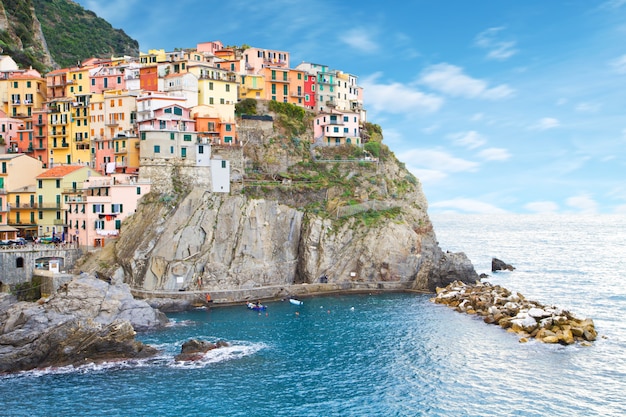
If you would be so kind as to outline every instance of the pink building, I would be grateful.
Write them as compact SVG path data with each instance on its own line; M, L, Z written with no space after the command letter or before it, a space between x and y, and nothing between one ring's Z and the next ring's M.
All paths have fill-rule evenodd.
M102 93L108 90L122 90L126 89L126 78L120 67L100 66L90 70L90 93Z
M334 110L328 112L324 112L319 114L314 121L314 137L316 142L320 142L328 146L335 146L347 144L361 145L360 130L360 120L359 113Z
M5 153L7 152L12 153L25 152L26 148L22 146L23 149L19 149L18 143L19 135L17 132L24 129L24 121L14 118L9 117L4 111L0 110L0 153Z
M67 219L69 240L87 248L104 246L108 240L119 237L123 220L135 212L140 198L150 192L151 183L138 180L137 176L126 174L114 174L106 177L92 177L84 181L79 193L70 196L67 202Z

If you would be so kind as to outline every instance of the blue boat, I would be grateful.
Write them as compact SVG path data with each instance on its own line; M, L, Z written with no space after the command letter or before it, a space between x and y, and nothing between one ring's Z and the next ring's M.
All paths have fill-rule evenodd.
M247 308L253 310L257 311L261 311L266 310L267 307L266 306L259 303L255 303L249 302L247 304Z

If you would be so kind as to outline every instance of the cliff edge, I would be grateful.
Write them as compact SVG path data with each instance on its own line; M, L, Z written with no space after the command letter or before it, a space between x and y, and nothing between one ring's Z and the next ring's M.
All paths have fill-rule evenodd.
M295 287L310 286L312 292L360 289L381 289L433 291L454 281L475 282L478 278L473 266L463 253L445 253L439 248L434 230L427 213L427 202L419 182L384 145L377 146L377 156L356 145L328 146L314 143L306 129L286 128L279 115L274 115L274 123L268 129L267 122L241 123L240 134L246 140L241 147L241 176L233 175L231 193L212 193L189 178L177 176L175 168L170 171L167 179L172 184L170 193L151 194L143 198L136 213L125 221L114 249L115 260L100 263L100 273L125 281L139 294L148 298L163 293L227 294L223 300L232 302L253 297L282 296Z

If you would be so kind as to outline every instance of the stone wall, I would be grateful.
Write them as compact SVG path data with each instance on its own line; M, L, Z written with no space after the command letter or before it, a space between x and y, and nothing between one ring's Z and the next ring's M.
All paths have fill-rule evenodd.
M52 245L36 245L30 244L22 247L4 248L0 251L0 282L4 285L12 285L30 282L35 271L37 262L45 258L50 259L57 258L62 260L60 267L63 272L70 269L82 255L82 250L75 248L65 248Z

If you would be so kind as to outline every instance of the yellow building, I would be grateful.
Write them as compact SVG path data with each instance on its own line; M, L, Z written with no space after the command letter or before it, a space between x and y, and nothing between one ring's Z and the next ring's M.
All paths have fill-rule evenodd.
M237 76L232 72L225 70L202 65L189 65L188 70L198 78L198 105L205 105L214 108L214 114L224 121L234 121L234 115L235 105L238 99L238 87Z
M61 238L67 237L67 219L66 206L70 196L75 195L81 187L83 182L88 178L101 176L98 172L86 166L70 165L64 165L51 168L45 171L36 177L36 194L38 210L37 222L38 226L38 237L46 237L57 236Z
M241 75L241 82L239 88L239 99L265 99L265 77L261 74L247 74L245 75Z
M42 164L39 160L23 154L5 154L0 156L0 224L9 224L15 232L19 232L19 236L28 236L32 231L34 222L30 223L34 218L34 211L36 207L34 196L34 186L36 182L35 177L43 172Z
M7 113L10 117L25 118L31 118L34 110L43 108L46 98L46 83L37 70L30 70L26 71L18 71L13 73L9 76L7 94L8 99L7 109Z

